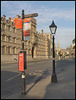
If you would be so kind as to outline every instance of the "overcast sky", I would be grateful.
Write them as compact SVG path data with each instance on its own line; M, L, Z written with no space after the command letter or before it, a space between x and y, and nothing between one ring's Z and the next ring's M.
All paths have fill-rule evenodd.
M75 37L75 1L1 1L1 16L2 18L3 14L5 14L7 19L10 17L16 17L17 14L21 16L22 16L22 9L24 9L24 13L27 14L38 13L38 17L34 17L37 19L37 29L38 33L42 31L40 30L43 29L44 31L44 33L50 33L49 25L50 26L52 22L53 19L56 25L57 25L57 29L55 37L56 48L59 41L59 43L61 48L64 49L72 44L72 41Z

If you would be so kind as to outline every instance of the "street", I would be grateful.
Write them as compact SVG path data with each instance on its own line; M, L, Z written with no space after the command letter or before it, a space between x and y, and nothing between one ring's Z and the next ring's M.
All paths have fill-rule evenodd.
M18 63L16 64L2 64L1 67L1 98L5 98L8 97L8 96L13 94L19 91L19 93L22 89L22 85L21 72L18 71ZM52 60L47 60L49 61L40 61L27 63L27 69L25 70L26 74L26 87L29 83L30 84L34 82L38 82L41 78L42 75L44 79L45 77L46 79L46 77L51 75L52 73ZM67 58L69 59L61 60L56 61L56 72L57 76L64 71L65 73L65 70L69 69L70 64L72 66L74 66L75 62L75 58ZM75 78L74 76L73 79ZM59 80L58 78L57 80Z
M17 91L21 91L22 87L22 83L21 72L18 71L18 63L16 64L2 64L1 69L1 97L5 97L12 94L13 93ZM27 85L33 82L43 74L44 72L48 74L46 75L49 75L51 71L51 61L43 61L39 62L33 62L27 63L27 69L25 70L26 74L26 85Z

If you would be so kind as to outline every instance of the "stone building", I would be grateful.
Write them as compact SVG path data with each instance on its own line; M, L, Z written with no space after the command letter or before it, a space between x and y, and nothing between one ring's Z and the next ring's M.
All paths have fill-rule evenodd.
M1 16L1 62L12 62L10 61L14 62L18 61L18 54L22 48L22 29L16 29L15 26L15 18L10 18L7 20L5 15L4 14L2 18ZM35 18L31 18L31 23L30 21L31 25L30 23L31 27L30 32L30 40L28 40L24 41L24 50L26 51L27 61L29 60L36 59L47 59L52 57L52 45L51 34L49 33L43 33L43 30L41 30L41 33L38 33L36 28L37 26L36 20ZM18 18L22 18L18 15L16 17Z

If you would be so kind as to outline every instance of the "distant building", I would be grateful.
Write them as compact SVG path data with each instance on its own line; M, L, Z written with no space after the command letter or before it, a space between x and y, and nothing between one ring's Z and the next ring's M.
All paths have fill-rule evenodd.
M73 44L69 46L71 47L67 47L66 49L61 49L59 44L58 42L57 49L57 55L60 56L61 55L63 57L67 56L70 57L75 56L75 49L73 49L74 45Z
M7 20L6 21L6 17L4 14L2 18L1 16L1 61L4 62L8 61L8 62L12 61L13 62L18 61L18 54L22 48L22 30L20 29L16 29L15 26L15 21L14 23L15 18L10 18ZM36 20L35 18L31 18L31 26L30 39L28 42L27 39L24 43L24 49L26 52L27 56L27 60L31 60L35 58L36 59L47 59L52 57L52 45L51 34L49 33L43 33L43 30L40 31L42 32L38 34L36 27L37 23L36 24ZM18 15L15 17L20 18L22 18Z
M69 54L69 57L75 56L75 48L74 50L73 45L69 45L71 46L66 48L66 52L70 53Z
M58 56L61 51L61 49L58 41L57 50L57 54Z

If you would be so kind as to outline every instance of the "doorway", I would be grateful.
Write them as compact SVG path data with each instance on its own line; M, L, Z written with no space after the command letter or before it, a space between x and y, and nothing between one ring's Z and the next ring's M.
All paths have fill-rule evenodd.
M34 58L34 47L32 47L32 58Z
M36 58L36 47L34 45L32 48L32 58Z

